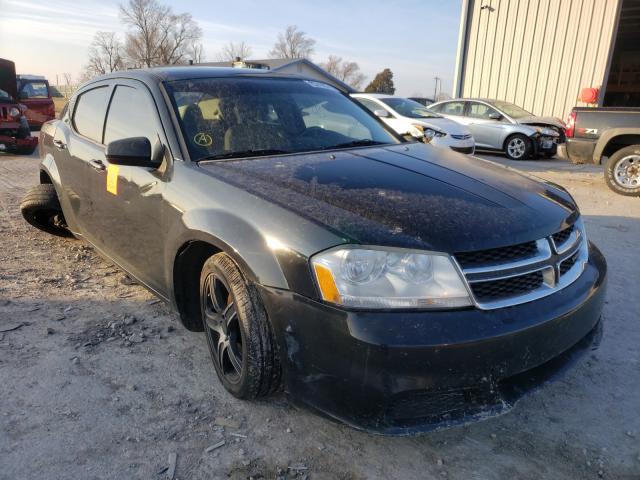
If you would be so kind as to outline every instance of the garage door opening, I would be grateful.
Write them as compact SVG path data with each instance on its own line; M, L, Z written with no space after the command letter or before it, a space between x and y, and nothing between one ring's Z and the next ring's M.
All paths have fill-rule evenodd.
M603 105L614 107L640 107L640 0L623 0L619 21L619 25L612 57L610 70L605 92Z

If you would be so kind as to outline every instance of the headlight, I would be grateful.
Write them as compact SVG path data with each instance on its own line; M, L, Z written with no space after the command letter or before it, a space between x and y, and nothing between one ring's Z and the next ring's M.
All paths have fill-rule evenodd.
M412 124L413 130L410 132L413 137L419 137L423 138L426 143L428 143L435 137L442 137L447 136L445 132L438 131L420 124Z
M311 261L317 284L324 300L331 303L352 307L385 309L394 308L454 308L470 306L472 302L462 279L449 256L445 254L386 247L354 247L342 246L313 256Z
M9 115L13 117L17 117L20 116L21 112L20 111L17 107L11 107L9 110Z

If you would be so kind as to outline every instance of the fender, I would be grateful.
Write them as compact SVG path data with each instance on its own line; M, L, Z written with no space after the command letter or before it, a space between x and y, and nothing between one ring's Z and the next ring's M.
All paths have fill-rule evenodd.
M636 127L629 128L617 128L607 129L600 137L597 142L593 155L593 164L600 164L603 153L606 147L610 142L614 138L623 135L636 135L640 137L640 129Z
M227 211L216 209L196 209L184 213L179 220L172 225L167 236L171 241L167 243L165 250L165 262L166 268L165 279L173 298L173 275L174 261L181 248L193 241L203 241L228 254L237 262L250 282L281 289L289 289L289 285L273 249L265 248L268 242L264 235L243 219Z

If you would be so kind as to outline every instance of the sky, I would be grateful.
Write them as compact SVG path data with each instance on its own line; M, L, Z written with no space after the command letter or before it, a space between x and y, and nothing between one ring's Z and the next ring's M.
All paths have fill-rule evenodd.
M381 70L388 67L393 71L396 94L406 96L433 96L436 75L442 79L442 91L451 94L460 17L461 0L340 0L282 0L270 3L263 0L223 0L195 1L159 0L173 8L175 13L189 12L202 28L205 60L215 61L217 53L225 43L245 41L252 47L254 59L266 58L279 33L289 25L295 25L317 41L311 60L320 64L330 55L337 55L349 61L356 61L367 78L365 85ZM96 31L115 31L123 38L126 28L118 18L118 5L125 0L97 0L0 0L0 57L15 61L17 73L45 75L52 83L63 82L63 74L68 73L78 78L87 59L88 48Z

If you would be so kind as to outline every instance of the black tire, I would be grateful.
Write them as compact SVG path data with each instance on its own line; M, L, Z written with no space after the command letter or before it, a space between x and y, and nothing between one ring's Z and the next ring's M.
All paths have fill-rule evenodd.
M264 307L256 289L247 283L235 262L227 254L219 253L209 258L204 264L200 279L200 299L202 320L209 349L216 373L224 387L238 399L251 399L269 394L279 389L281 378L281 369L276 345L271 327Z
M23 198L20 207L23 216L28 223L41 230L54 235L65 237L72 237L71 233L67 228L63 213L56 193L55 188L52 184L40 184L31 188Z
M506 139L504 145L504 152L506 156L512 160L524 160L530 158L533 148L531 140L526 135L520 134L513 134ZM512 144L514 144L512 149ZM521 148L516 148L517 146Z
M619 150L609 157L604 172L605 181L610 189L619 194L627 196L640 196L640 145L633 145Z

